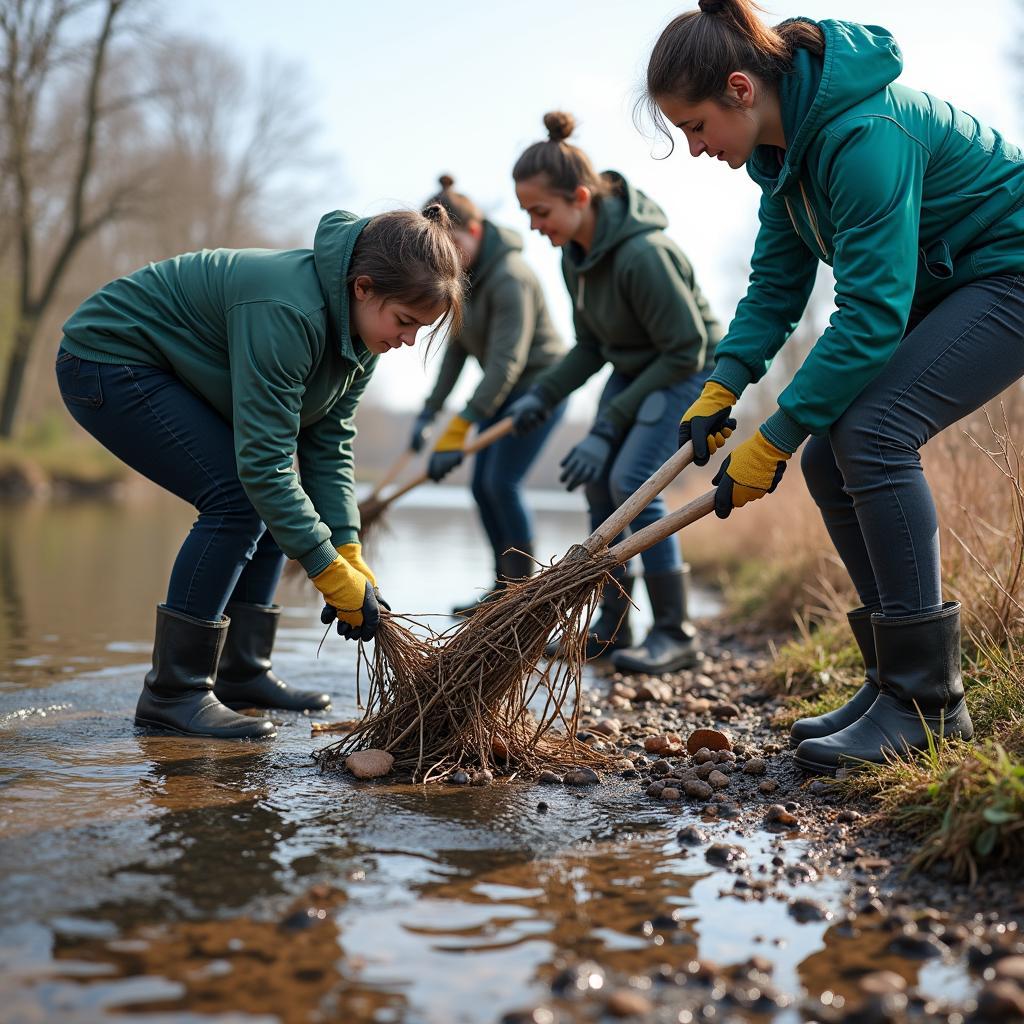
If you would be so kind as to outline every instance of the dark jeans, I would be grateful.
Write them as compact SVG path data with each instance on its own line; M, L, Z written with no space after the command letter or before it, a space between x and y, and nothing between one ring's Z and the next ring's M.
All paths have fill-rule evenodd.
M1024 275L1002 275L963 286L911 327L883 371L857 398L825 436L810 439L800 458L807 484L863 604L893 617L938 609L942 604L938 523L932 495L922 470L919 449L939 432L992 399L1024 375Z
M676 450L679 418L700 393L710 372L709 368L667 388L652 392L643 400L633 424L612 456L601 477L586 486L586 495L593 530L630 497ZM682 563L678 537L671 536L642 553L645 574L659 574L681 569ZM669 511L662 497L658 496L634 519L631 529L638 530L663 517ZM628 386L632 379L614 371L609 378L600 399L596 418L600 417L604 407Z
M532 518L523 500L522 483L551 433L562 419L566 403L560 403L544 425L522 437L508 436L488 447L475 456L471 483L472 493L478 507L481 521L496 559L508 549L530 550L533 538ZM491 418L477 424L478 431L482 431L503 418L512 402L522 394L523 390L514 390Z
M104 364L79 358L61 349L56 364L58 385L67 408L76 421L121 460L146 477L196 507L199 514L177 556L171 574L166 603L172 609L209 621L219 621L229 600L270 606L286 559L248 499L236 471L232 426L170 372L149 366Z

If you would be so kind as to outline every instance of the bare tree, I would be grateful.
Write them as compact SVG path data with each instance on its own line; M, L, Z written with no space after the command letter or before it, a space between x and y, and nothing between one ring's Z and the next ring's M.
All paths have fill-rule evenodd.
M2 167L10 187L4 190L13 249L15 288L12 337L0 400L0 438L12 436L29 361L40 323L72 261L84 243L104 225L122 216L138 194L145 176L129 171L100 191L94 187L97 144L105 119L135 100L130 97L114 98L106 94L105 81L112 48L122 28L124 11L138 0L0 0L0 96L4 117ZM52 92L72 77L78 84L78 102L66 134L55 138L53 131L68 112L54 113ZM62 195L47 194L44 188L52 179L52 162L66 164L69 172ZM91 21L91 32L80 32L85 20Z

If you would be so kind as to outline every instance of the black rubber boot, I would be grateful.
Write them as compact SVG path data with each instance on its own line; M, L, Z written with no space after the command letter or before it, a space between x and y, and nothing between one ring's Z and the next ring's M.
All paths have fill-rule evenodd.
M223 705L213 693L214 681L229 625L227 618L214 622L198 619L160 605L158 609L152 668L145 678L143 691L137 704L135 724L140 727L191 736L230 739L262 739L276 736L276 730L270 721L238 714Z
M608 582L603 585L597 619L589 626L585 649L585 659L590 660L611 657L614 652L630 645L634 641L629 619L633 607L631 599L635 576L614 574L616 582ZM548 659L561 657L561 642L553 639L544 650Z
M854 723L870 708L879 694L877 661L870 609L862 607L848 613L848 621L865 665L865 682L849 701L841 707L823 715L801 719L793 724L790 735L790 745L796 748L803 740L830 735Z
M689 569L685 568L673 572L645 575L645 581L654 617L652 627L647 636L639 645L617 651L612 657L613 666L621 672L653 674L676 671L694 666L699 657L696 628L687 618L687 579Z
M533 576L536 568L532 555L532 549L528 547L523 550L509 550L500 555L496 562L496 581L493 587L479 598L462 605L456 605L453 609L454 616L469 617L485 604L492 601L504 592L507 581L517 581Z
M214 694L224 705L232 709L249 708L269 708L293 711L321 711L330 707L331 699L327 693L294 689L275 675L272 669L271 656L280 616L280 607L233 602L225 608L230 624L214 687Z
M894 755L907 757L910 751L926 749L933 739L956 737L969 740L974 731L965 700L960 668L960 604L948 601L939 611L899 617L871 616L878 660L879 696L858 721L829 736L805 740L797 747L796 762L804 770L817 773L832 773L839 767L864 761L878 763Z

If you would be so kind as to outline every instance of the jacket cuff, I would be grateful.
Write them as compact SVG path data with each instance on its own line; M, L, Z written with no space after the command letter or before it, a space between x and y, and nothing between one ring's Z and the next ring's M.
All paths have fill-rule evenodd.
M459 414L461 418L474 425L489 417L478 410L467 404Z
M310 578L320 574L339 557L332 539L323 542L311 551L302 556L299 560L301 564ZM352 530L352 536L338 541L339 544L358 540L358 534ZM340 531L334 536L339 536L345 531Z
M784 411L780 409L769 417L761 426L760 431L763 436L777 448L790 454L794 453L811 433L794 420Z
M746 387L753 382L753 376L745 365L739 360L726 355L717 358L714 370L708 380L721 384L739 398Z

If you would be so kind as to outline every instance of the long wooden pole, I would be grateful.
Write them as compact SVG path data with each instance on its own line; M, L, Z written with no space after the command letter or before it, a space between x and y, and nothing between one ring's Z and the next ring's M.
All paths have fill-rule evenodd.
M622 564L685 527L714 511L716 490L712 489L687 504L632 534L610 549L610 553Z

